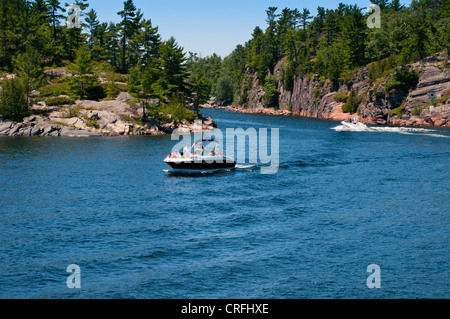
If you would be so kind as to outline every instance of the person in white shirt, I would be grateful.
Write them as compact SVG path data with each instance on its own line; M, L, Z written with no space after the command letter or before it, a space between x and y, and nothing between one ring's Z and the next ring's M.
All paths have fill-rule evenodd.
M183 149L184 156L187 158L189 158L191 155L191 149L190 144L187 144Z

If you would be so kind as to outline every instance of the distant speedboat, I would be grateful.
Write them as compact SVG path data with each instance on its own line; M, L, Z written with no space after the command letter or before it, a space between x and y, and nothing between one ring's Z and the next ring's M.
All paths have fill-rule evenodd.
M357 123L350 122L346 121L342 121L341 124L350 129L354 129L358 130L365 129L369 128L364 124L358 121Z
M174 172L185 173L191 173L212 172L235 168L236 162L230 157L220 152L220 149L216 148L219 144L217 140L207 139L203 139L195 142L190 149L188 154L180 153L177 152L166 157L164 161L171 167ZM216 144L209 152L203 146L204 141L208 143L212 142Z

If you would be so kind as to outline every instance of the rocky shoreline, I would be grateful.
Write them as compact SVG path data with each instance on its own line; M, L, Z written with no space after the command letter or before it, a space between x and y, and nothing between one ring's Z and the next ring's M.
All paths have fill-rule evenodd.
M43 103L37 104L32 107L33 115L24 118L22 122L16 122L0 119L0 136L26 136L81 137L126 136L148 135L153 136L170 134L176 129L188 132L193 132L196 124L185 121L178 123L173 122L161 123L150 117L144 124L141 120L143 116L143 110L139 107L132 107L128 102L134 98L126 93L121 93L115 100L98 102L82 100L75 101L75 105L69 106L48 106ZM202 125L204 130L213 128L215 124L212 118L202 118Z
M403 126L434 127L450 127L450 73L448 66L450 62L445 54L439 53L407 66L407 70L418 72L418 81L416 86L405 93L400 90L389 90L395 70L393 70L387 75L374 80L369 80L369 74L372 66L370 65L353 72L351 83L333 83L316 75L298 76L294 77L291 91L285 89L283 80L284 76L284 60L280 61L274 68L273 75L277 80L276 87L279 93L276 105L268 105L264 98L266 94L258 75L247 70L244 83L235 105L224 107L228 110L241 113L276 115L298 116L338 121L356 117L365 124ZM348 97L353 90L359 101L357 113L352 114L342 112L343 102L338 101L344 96ZM220 107L212 100L209 107Z
M259 114L277 116L296 116L308 118L314 118L340 122L355 117L362 123L372 125L385 125L388 123L380 123L372 118L365 118L357 114L351 114L342 112L342 104L333 106L333 111L329 113L315 113L306 111L296 112L271 108L245 108L241 106L237 107L233 106L219 107L210 107L213 108L224 109L233 112L247 114ZM389 121L389 125L396 126L427 127L450 127L450 105L444 105L425 112L419 116L412 116L405 118L394 118Z

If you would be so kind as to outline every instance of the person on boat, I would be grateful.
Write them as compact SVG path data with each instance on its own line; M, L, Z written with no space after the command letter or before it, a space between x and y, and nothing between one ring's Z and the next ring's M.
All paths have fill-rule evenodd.
M224 155L220 148L218 148L216 154L220 156L224 156Z
M183 148L183 152L187 158L191 156L191 149L190 144L188 144Z
M215 150L213 149L212 148L208 156L215 156Z
M199 144L196 150L196 154L194 154L198 156L202 156L204 155L205 147L201 144L203 143L199 143Z
M194 153L195 156L202 156L203 154L204 147L203 147L201 143L199 143L199 144L195 150Z
M178 158L179 156L179 155L178 151L175 150L172 154L171 158Z
M182 150L180 153L180 157L178 158L183 159L185 158L184 153Z

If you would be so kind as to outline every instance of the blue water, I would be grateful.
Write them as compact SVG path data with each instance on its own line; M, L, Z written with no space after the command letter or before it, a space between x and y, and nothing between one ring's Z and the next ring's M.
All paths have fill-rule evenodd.
M450 131L374 132L339 132L332 129L337 123L310 119L239 114L218 110L204 110L206 114L213 116L220 128L276 127L280 129L280 166L276 175L261 175L259 166L220 173L189 176L169 174L163 160L174 144L170 137L88 138L0 138L0 298L320 298L450 298L450 208ZM68 289L66 283L70 263L81 267L81 289ZM381 288L369 289L366 283L368 277L367 266L379 264Z

